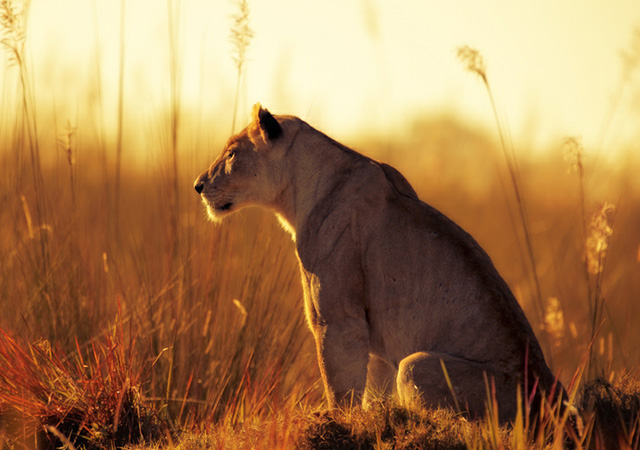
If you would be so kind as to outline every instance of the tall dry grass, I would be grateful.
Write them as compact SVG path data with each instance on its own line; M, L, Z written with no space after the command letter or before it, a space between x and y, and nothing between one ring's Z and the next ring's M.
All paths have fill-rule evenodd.
M116 113L116 128L105 139L102 114L81 114L73 126L46 114L16 114L0 124L1 145L16 152L2 152L2 167L7 177L3 177L0 216L5 230L0 237L0 290L3 312L0 326L27 342L43 339L67 354L85 357L90 345L111 334L117 314L116 305L122 305L122 323L136 342L135 351L148 372L143 385L145 401L176 423L191 424L224 418L233 422L267 413L283 402L317 402L320 396L313 348L308 339L299 304L301 293L291 242L271 216L253 210L231 221L230 227L216 228L207 223L197 198L191 191L192 180L216 150L202 150L197 161L181 159L196 141L180 138L193 130L181 122L180 83L180 47L178 6L167 1L171 75L168 108L158 113L158 137L163 159L150 170L132 169L122 148L127 145L126 114L121 97ZM48 156L46 165L23 166L20 155L31 148L42 149ZM21 181L18 175L30 169L35 173L39 168L47 189ZM22 125L26 119L52 130L52 141ZM26 112L35 110L36 98L22 97ZM42 243L50 256L50 264L43 265ZM39 204L52 212L47 218L36 211ZM95 147L115 156L104 161ZM123 94L121 57L119 93ZM6 9L13 14L12 4L4 2ZM99 93L104 88L99 85L90 87ZM222 131L218 140L223 139L229 130ZM11 111L11 105L3 105L3 111ZM95 83L100 83L99 66ZM115 197L108 191L115 186Z
M239 0L237 3L238 12L233 16L233 25L231 28L230 40L233 47L233 59L236 69L236 86L232 118L231 135L237 132L236 126L238 109L240 99L241 87L247 61L247 55L250 44L254 36L254 33L250 25L250 10L248 0Z
M124 92L125 88L124 84L125 76L125 35L126 15L125 0L121 0L120 5L120 22L119 45L118 81L117 126L116 136L117 136L115 152L116 153L115 170L114 212L113 214L115 223L113 229L117 232L119 228L118 225L120 217L121 182L122 164L124 125ZM101 89L100 85L97 89ZM100 73L98 67L98 74Z
M457 53L459 58L466 66L467 70L479 76L483 83L488 95L496 125L503 155L516 205L517 213L519 220L526 252L526 257L521 256L528 266L530 273L530 279L535 291L535 299L537 318L540 322L544 316L544 304L542 294L531 237L530 222L525 194L522 186L523 182L517 160L515 148L511 140L509 130L500 119L496 102L487 72L487 66L479 51L468 46L463 46L458 49ZM549 348L548 336L543 335L545 345ZM519 235L517 228L514 232Z

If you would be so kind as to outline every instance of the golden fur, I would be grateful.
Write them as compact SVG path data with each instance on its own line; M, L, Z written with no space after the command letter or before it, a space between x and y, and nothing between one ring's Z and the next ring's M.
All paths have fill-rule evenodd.
M366 401L371 390L397 394L403 402L417 399L427 406L455 406L455 401L443 372L443 364L451 381L458 404L472 416L483 416L486 396L485 379L495 382L501 421L515 417L517 385L529 393L537 381L536 392L553 392L556 381L546 364L540 346L520 306L490 260L473 238L441 213L421 201L406 179L393 167L374 161L340 144L293 116L274 116L256 104L253 122L231 139L211 167L197 178L195 186L214 221L249 204L272 208L295 240L304 291L306 317L316 342L319 364L329 405Z

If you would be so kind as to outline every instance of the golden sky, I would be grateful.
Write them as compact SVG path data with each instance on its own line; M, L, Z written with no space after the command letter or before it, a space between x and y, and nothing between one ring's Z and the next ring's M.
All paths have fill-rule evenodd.
M274 112L298 115L338 138L369 132L384 134L408 127L416 114L452 114L472 123L493 127L493 118L487 95L479 79L466 71L456 57L456 49L464 44L478 49L485 56L489 78L502 115L515 139L542 146L568 135L582 136L586 146L596 145L623 76L621 52L630 50L635 28L640 28L640 3L636 0L506 0L396 1L370 0L326 0L319 2L292 0L254 0L249 3L254 38L250 46L240 102L240 122L244 124L253 103L259 101ZM125 104L132 121L144 125L158 109L168 104L169 64L168 12L177 28L182 105L201 117L218 114L223 135L230 131L236 76L229 39L232 18L238 4L229 0L125 0ZM71 122L86 113L87 97L94 94L98 73L102 82L106 116L111 117L117 95L121 2L117 0L32 0L27 42L38 98ZM611 146L624 145L625 139L638 138L638 115L632 111L640 96L638 73L634 83L628 83L606 137ZM11 68L5 63L0 79L4 95L10 87Z

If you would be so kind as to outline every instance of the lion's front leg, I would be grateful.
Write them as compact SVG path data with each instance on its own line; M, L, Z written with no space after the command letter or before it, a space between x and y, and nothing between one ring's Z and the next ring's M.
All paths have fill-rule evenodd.
M365 320L356 320L352 319L315 327L314 332L318 356L318 361L325 389L325 394L330 408L350 405L361 404L365 389L369 356L368 330Z
M361 404L366 384L369 355L369 326L367 322L365 292L360 249L354 239L348 215L333 215L318 217L318 224L309 225L320 229L312 238L304 233L297 242L297 248L305 300L305 313L316 342L319 366L324 384L326 397L330 407L353 404Z

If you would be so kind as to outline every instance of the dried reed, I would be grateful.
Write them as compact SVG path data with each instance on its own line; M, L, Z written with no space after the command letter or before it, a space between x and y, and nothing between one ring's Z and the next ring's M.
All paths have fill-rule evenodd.
M536 262L533 249L530 227L524 195L521 188L522 180L518 166L514 147L511 142L507 143L507 133L499 117L497 107L487 73L485 61L479 51L468 46L463 46L457 49L458 58L466 65L466 69L480 77L488 94L497 127L503 153L510 177L511 184L516 200L521 225L523 232L535 294L538 318L538 322L542 323L544 316L544 305L541 287L536 267ZM548 338L545 334L545 340L549 346Z
M231 29L230 41L233 47L232 55L236 68L237 73L236 82L236 90L235 95L232 121L231 134L235 134L236 128L236 122L240 93L240 88L247 58L247 54L250 43L254 36L254 33L250 26L250 13L248 0L238 0L237 5L238 11L233 17L233 25Z

